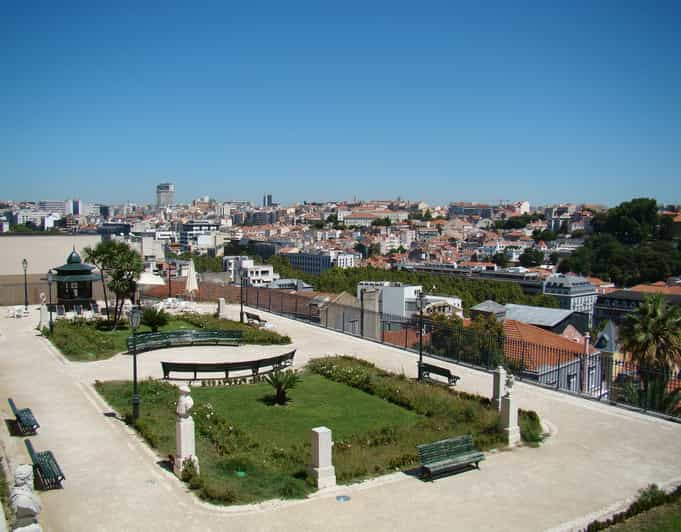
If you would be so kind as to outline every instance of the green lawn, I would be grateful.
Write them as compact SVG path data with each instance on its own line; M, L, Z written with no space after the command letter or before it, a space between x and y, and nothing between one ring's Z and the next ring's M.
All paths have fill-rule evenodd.
M608 531L617 532L677 532L681 530L681 501L672 502L652 509L629 519L625 522L607 528Z
M190 480L190 484L202 498L223 504L255 502L280 497L299 497L313 491L305 470L310 459L310 428L325 425L333 431L334 446L333 450L337 481L342 484L418 466L416 445L472 432L477 446L483 449L503 445L503 436L497 429L498 413L485 398L463 394L449 393L441 387L411 382L402 377L381 372L381 390L392 389L395 398L406 392L408 398L420 397L418 406L412 407L331 379L308 371L303 373L299 385L289 392L290 400L285 406L273 406L268 399L274 390L266 383L194 388L192 393L195 403L193 411L197 434L197 452L201 465L201 477ZM176 387L164 382L148 380L140 384L141 416L136 427L161 456L175 454L174 407L177 396ZM115 410L129 420L132 390L130 382L97 383L97 389ZM362 371L368 367L355 361L355 366ZM344 367L350 368L353 361L343 360ZM246 476L238 476L237 471L245 472Z
M48 337L56 347L69 359L75 361L95 361L109 358L118 353L127 351L127 338L131 335L131 331L125 321L121 322L115 331L105 328L103 321L68 320L62 319L54 322L54 334ZM212 329L241 330L243 334L243 343L250 344L279 344L290 343L290 339L275 332L266 330L260 330L254 327L229 320L219 319L209 316L185 314L187 315L171 316L169 323L158 330L165 332L186 329L198 329L203 328ZM150 328L142 324L138 329L138 333L151 332Z

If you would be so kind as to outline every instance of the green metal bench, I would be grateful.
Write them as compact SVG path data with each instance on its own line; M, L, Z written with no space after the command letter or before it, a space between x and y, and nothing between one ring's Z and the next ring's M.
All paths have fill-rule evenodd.
M29 408L19 409L18 410L12 398L8 398L9 405L16 419L16 421L21 433L25 435L31 435L35 434L40 426L32 412Z
M39 486L44 489L60 488L65 477L60 467L51 451L37 452L34 449L30 440L26 439L25 444L29 455L33 464L35 478L39 480Z
M143 333L128 337L127 342L128 352L132 352L135 346L138 352L181 346L204 345L228 345L233 346L238 345L242 342L243 336L243 332L237 330L233 331L221 330L184 330L179 331L148 333Z
M436 374L446 378L449 386L454 386L460 378L459 376L453 375L449 369L422 362L419 365L420 379L427 380L435 383L439 382L432 378L430 374Z
M422 470L431 480L434 476L470 465L474 465L479 469L479 462L485 459L484 454L473 447L472 434L438 441L431 443L419 445L417 447L420 459Z
M245 361L225 362L171 362L163 361L161 362L164 379L171 380L170 372L189 373L193 374L193 380L197 380L199 373L224 373L224 379L230 379L230 372L234 378L233 372L242 371L251 371L249 377L255 377L263 375L292 366L294 357L296 350L293 351L280 355L263 359Z

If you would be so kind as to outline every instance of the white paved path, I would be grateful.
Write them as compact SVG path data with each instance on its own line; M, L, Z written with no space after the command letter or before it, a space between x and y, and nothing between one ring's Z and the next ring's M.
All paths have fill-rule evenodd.
M45 509L40 519L46 531L160 531L275 530L310 531L475 530L520 530L573 529L589 521L591 515L615 509L652 481L661 484L681 482L681 463L678 459L681 425L667 422L519 383L515 389L521 407L535 410L553 427L554 435L540 449L520 449L490 455L480 469L426 483L398 473L368 483L346 487L302 501L269 503L247 508L222 508L203 504L185 490L182 484L156 464L158 458L120 421L103 415L109 410L92 388L94 380L130 378L131 357L122 355L97 363L72 363L64 360L33 328L38 318L36 310L30 319L9 319L0 311L0 411L6 420L11 417L6 398L12 396L20 407L31 406L43 428L33 439L36 449L53 449L66 474L65 489L42 493ZM280 332L290 334L297 349L296 364L301 365L311 357L337 353L356 355L389 369L415 375L415 355L275 316L264 314ZM225 355L242 357L287 351L287 346L178 349L148 352L140 356L140 376L161 377L159 360L225 360ZM490 394L491 377L487 374L456 366L462 390ZM11 464L28 461L22 438L10 436L5 425L0 428L0 441ZM340 504L334 499L340 493L351 495L351 501ZM229 312L236 318L239 309L231 306Z

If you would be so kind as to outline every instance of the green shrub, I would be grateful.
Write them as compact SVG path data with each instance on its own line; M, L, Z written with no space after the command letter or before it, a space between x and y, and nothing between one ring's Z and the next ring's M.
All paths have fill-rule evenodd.
M277 405L285 405L288 400L287 391L294 388L298 383L300 379L299 375L290 369L286 371L276 371L265 376L265 381L274 388L275 392L274 400Z
M626 511L618 513L606 520L600 521L594 521L588 525L585 532L594 532L606 529L616 524L621 523L632 517L658 506L672 502L681 500L681 485L668 495L655 484L651 484L647 488L640 490L638 498L629 507Z
M288 344L292 343L290 337L269 330L259 329L253 326L235 321L217 318L216 316L200 314L187 313L179 315L181 319L199 328L205 329L218 330L241 331L243 334L243 343L248 344L271 345Z
M169 314L162 309L157 309L153 307L148 307L143 310L141 318L141 323L149 327L153 333L158 332L159 328L167 325L170 319Z
M522 440L530 444L539 444L544 438L543 431L539 417L534 411L526 411L519 408L519 421L518 419Z

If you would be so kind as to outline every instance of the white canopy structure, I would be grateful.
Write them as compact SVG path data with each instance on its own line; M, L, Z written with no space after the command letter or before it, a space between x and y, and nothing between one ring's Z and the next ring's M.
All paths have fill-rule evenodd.
M185 292L189 294L198 291L199 288L197 280L197 276L194 265L193 261L189 261L189 265L186 283L185 288Z

